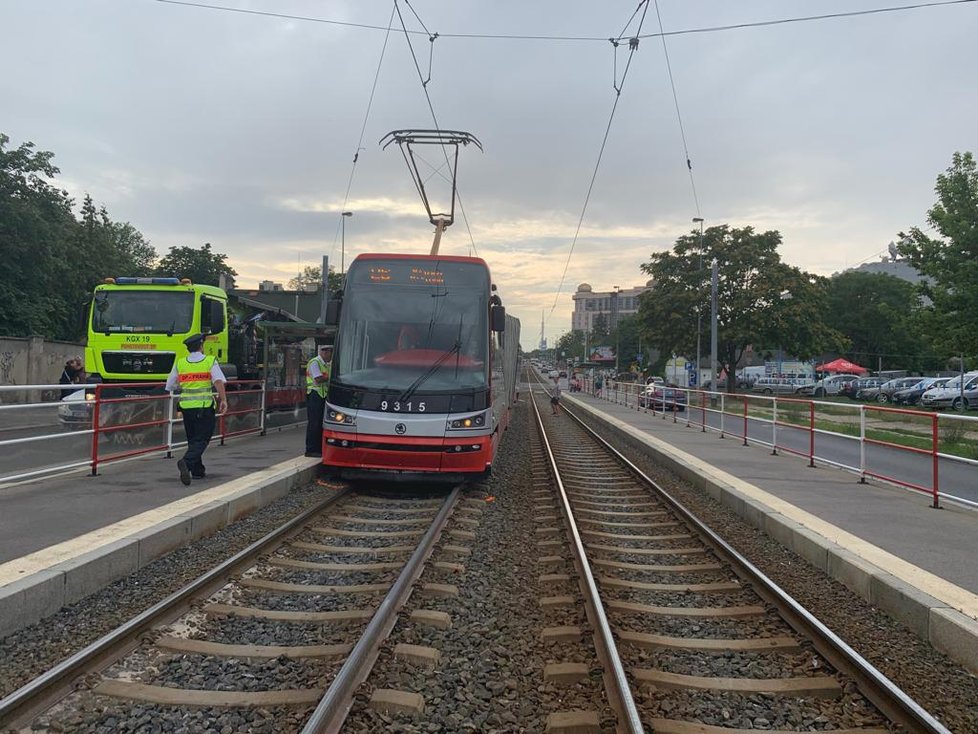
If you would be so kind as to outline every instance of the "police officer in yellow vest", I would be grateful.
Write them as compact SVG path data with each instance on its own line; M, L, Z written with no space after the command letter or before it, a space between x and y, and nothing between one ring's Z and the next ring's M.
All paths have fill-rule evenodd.
M307 424L305 456L310 457L322 457L323 425L324 414L333 350L333 345L320 345L317 355L307 363L306 372L307 396Z
M216 416L227 412L227 401L225 387L226 378L215 358L202 352L204 337L200 332L186 338L184 342L190 354L176 360L166 383L166 389L172 393L179 393L178 404L182 413L188 446L185 454L177 463L182 483L189 486L192 478L202 479L207 475L202 460L202 456L214 432ZM215 413L214 389L217 393L217 412Z

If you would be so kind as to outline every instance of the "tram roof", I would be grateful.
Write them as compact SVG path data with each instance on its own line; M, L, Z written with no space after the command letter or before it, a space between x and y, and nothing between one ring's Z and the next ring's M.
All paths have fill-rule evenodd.
M399 260L455 262L467 262L481 265L488 268L488 264L481 258L464 256L443 255L378 253L367 253L357 255L355 260Z

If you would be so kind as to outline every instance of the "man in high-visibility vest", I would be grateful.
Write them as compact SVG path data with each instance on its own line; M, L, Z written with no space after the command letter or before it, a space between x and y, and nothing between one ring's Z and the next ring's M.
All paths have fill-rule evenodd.
M330 377L333 349L332 345L320 345L317 355L307 363L306 372L307 396L307 429L306 434L305 457L322 457L323 423L328 385Z
M177 401L182 414L188 444L186 453L177 463L182 483L189 486L193 478L202 479L206 477L206 470L202 461L202 456L214 432L216 416L227 412L227 401L225 387L226 378L215 358L202 352L204 337L200 332L186 338L184 342L190 354L176 360L166 382L166 390L179 394ZM212 386L217 393L218 404L216 414Z

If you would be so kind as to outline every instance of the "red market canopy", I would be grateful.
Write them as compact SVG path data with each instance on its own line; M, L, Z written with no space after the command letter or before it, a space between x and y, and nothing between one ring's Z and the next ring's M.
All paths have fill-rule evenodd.
M868 370L843 358L839 358L832 361L815 367L816 371L834 373L853 373L862 374L867 372Z

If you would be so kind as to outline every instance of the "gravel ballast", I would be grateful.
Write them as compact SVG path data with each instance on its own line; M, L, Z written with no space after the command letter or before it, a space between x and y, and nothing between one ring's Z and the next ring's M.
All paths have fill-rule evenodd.
M328 490L314 483L292 491L286 496L211 535L148 564L137 572L74 604L66 607L51 617L16 632L0 640L0 696L6 695L207 571L215 565L263 536L303 510L317 503Z
M642 451L625 442L619 433L600 421L585 419L589 426L624 453L649 476L712 528L721 528L724 539L809 610L871 663L923 706L955 734L971 734L978 731L978 678L949 658L935 650L911 631L776 541L750 525L729 509L657 464L649 451ZM669 699L674 707L660 715L678 718L690 718L698 697L690 696L688 701L672 695ZM746 718L738 723L733 720L702 721L720 726L745 726ZM750 705L759 711L767 696L751 697ZM778 728L775 721L761 716L766 722L763 728ZM824 721L815 716L813 727L825 727Z
M470 546L471 554L463 557L442 555L437 549L431 558L463 563L466 571L450 582L459 586L458 598L412 597L366 684L360 688L343 732L445 732L544 732L549 713L574 709L598 711L604 732L614 731L614 717L605 700L583 606L548 610L540 608L539 598L559 593L577 594L574 580L562 588L542 586L537 579L545 573L574 573L572 564L544 565L536 559L559 551L542 552L535 543L543 538L534 532L544 525L533 518L556 513L556 504L545 510L534 500L531 410L525 399L516 408L486 488L487 498L477 526L465 528L475 532L475 541L442 540L451 544ZM393 688L423 694L426 708L420 717L381 714L368 708L369 695L377 688ZM433 669L418 668L393 658L393 647L400 643L429 646L440 650L440 663ZM569 686L544 681L544 666L557 662L581 662L593 667L586 680ZM451 614L452 628L440 630L412 624L407 615L414 609L435 609ZM540 635L545 626L577 625L583 628L582 642L545 644ZM428 570L421 581L444 582L444 574L430 575Z

